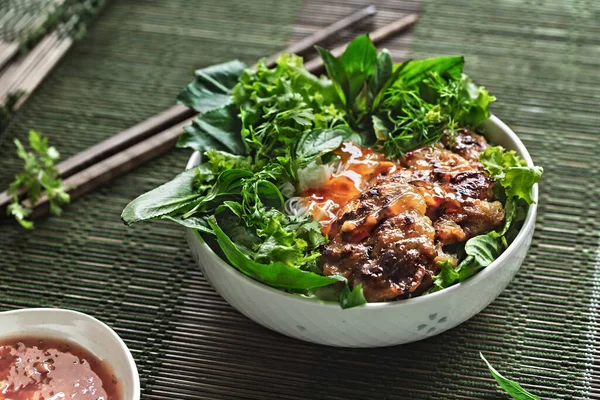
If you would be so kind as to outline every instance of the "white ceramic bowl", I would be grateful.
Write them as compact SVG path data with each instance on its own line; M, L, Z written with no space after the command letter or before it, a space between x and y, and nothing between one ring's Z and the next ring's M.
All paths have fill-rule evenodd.
M421 340L448 330L469 319L491 303L506 287L520 268L531 242L534 229L537 205L533 204L529 208L523 227L514 241L496 261L470 279L439 292L415 298L383 303L371 303L358 307L344 310L336 303L330 303L307 299L271 288L240 273L216 255L197 233L190 229L186 229L186 237L193 255L208 281L225 300L243 314L266 327L286 335L306 341L327 345L349 347L374 347L396 345ZM532 167L533 163L523 144L511 129L493 115L484 125L485 136L493 143L515 151ZM200 155L194 152L186 168L191 168L199 163ZM533 190L533 201L539 200L537 184Z
M119 336L107 325L92 317L79 312L61 309L41 308L31 308L4 312L0 313L0 338L19 336L26 336L57 339L67 339L80 345L102 360L109 364L122 385L123 400L140 400L140 383L136 364L128 348Z

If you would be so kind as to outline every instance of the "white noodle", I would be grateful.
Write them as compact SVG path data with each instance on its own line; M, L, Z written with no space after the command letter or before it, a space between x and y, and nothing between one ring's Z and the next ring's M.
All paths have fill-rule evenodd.
M307 207L301 203L304 198L297 196L289 198L284 205L284 212L289 215L298 216L306 215L308 211Z

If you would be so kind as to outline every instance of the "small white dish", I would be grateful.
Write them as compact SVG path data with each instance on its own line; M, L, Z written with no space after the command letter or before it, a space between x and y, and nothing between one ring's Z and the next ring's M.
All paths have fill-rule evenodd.
M112 329L102 322L88 315L79 312L63 309L41 308L31 308L4 312L0 312L0 339L10 337L27 336L37 338L66 339L76 343L86 349L101 360L109 364L122 385L123 400L140 400L140 383L136 364L129 350L123 341Z
M507 286L520 268L531 242L535 224L537 205L533 203L529 208L525 221L517 237L498 259L470 279L438 292L410 299L381 303L370 303L359 307L343 310L338 304L303 298L267 286L242 274L219 257L193 229L186 229L186 237L194 258L202 270L206 278L220 295L236 309L259 324L286 335L303 340L320 344L347 347L375 347L395 345L417 341L436 335L454 327L474 316L493 301ZM513 131L496 117L492 117L483 123L485 135L490 142L515 151L532 167L533 162L525 147ZM200 154L195 152L189 160L187 169L200 163ZM538 203L538 189L535 184L531 198Z

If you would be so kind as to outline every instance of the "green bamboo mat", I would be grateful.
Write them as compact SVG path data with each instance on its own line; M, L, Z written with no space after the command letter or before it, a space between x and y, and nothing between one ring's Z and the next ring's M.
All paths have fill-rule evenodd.
M129 199L167 180L182 168L189 153L178 149L70 204L63 217L39 221L35 232L23 232L14 224L0 224L0 259L3 273L0 307L60 306L90 313L114 327L132 349L141 373L144 399L504 399L477 356L480 350L507 376L513 377L545 399L600 399L597 336L598 302L600 279L597 270L600 194L600 135L598 131L600 64L600 4L594 1L501 0L476 2L465 0L425 0L411 49L412 57L459 53L467 55L467 72L499 97L493 112L515 129L546 173L542 182L538 224L531 250L517 278L494 303L467 323L436 337L410 345L371 350L326 348L289 339L262 328L233 310L207 284L190 256L179 228L162 222L125 228L117 218ZM170 105L193 68L230 59L232 54L248 62L281 48L289 37L300 37L369 3L361 0L269 1L122 0L109 5L84 41L78 43L19 113L6 136L24 138L30 126L48 133L66 157ZM380 0L377 25L421 8L418 1ZM10 139L0 143L0 186L5 186L21 165L14 157ZM405 57L409 39L404 35L385 44L396 56Z

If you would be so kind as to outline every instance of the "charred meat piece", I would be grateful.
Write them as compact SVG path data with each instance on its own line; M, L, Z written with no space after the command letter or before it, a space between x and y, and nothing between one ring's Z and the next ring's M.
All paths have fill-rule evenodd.
M474 236L495 229L504 220L504 211L501 203L496 200L493 190L494 180L489 177L478 160L479 153L488 146L484 139L468 130L460 130L454 134L452 142L447 138L440 144L433 147L423 147L407 153L399 162L401 167L392 173L375 177L372 184L340 208L329 232L330 242L322 247L321 264L325 275L340 275L347 278L351 286L361 285L366 299L371 302L391 300L420 294L432 286L432 277L439 272L439 262L449 261L455 266L458 262L456 255L446 253L444 246L463 242Z
M478 160L478 151L487 147L485 139L479 136L468 139L469 135L476 135L464 130L455 133L454 146L473 160L469 160L439 145L432 148L422 148L409 152L401 161L403 167L410 171L410 183L416 186L425 199L427 206L427 214L433 222L436 229L436 239L444 245L448 245L467 240L472 237L496 228L504 219L504 213L501 203L496 200L493 190L494 180L489 177Z
M442 142L447 149L459 155L471 163L476 167L481 168L481 165L479 161L479 154L485 150L489 145L484 137L475 133L471 129L463 128L451 134L447 134L442 138Z
M421 292L432 285L432 277L437 271L437 264L433 262L437 252L434 242L435 232L428 217L413 209L404 211L397 215L387 219L377 226L364 242L353 244L345 242L340 235L324 247L322 254L323 271L327 275L341 275L346 277L353 287L361 283L366 300L371 302L395 299L418 291Z
M358 243L368 237L374 228L382 221L409 209L417 209L421 214L425 212L426 207L422 197L406 180L400 173L388 177L380 176L372 186L347 203L338 214L338 218L332 226L329 234L331 238L339 234L344 242Z

